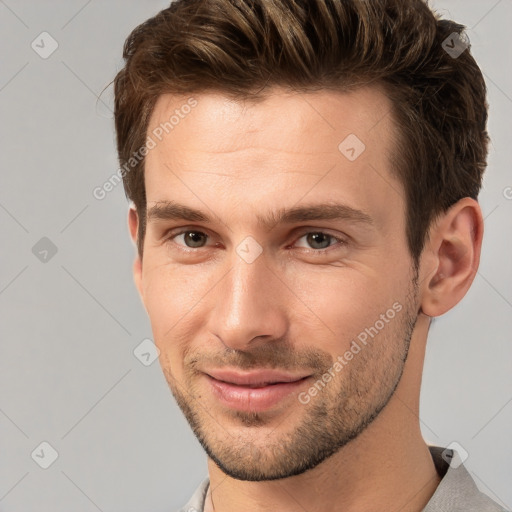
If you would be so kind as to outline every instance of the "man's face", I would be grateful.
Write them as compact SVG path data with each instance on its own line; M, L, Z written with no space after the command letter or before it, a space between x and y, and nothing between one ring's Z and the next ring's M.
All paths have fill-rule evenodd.
M295 475L316 466L365 429L392 397L403 369L418 310L415 276L405 237L405 207L401 185L392 175L389 162L394 130L388 100L376 89L363 89L349 94L324 91L300 95L277 89L262 102L255 104L232 101L220 94L199 94L193 99L164 95L158 99L147 133L158 143L147 155L145 176L148 216L142 271L136 280L151 321L155 342L160 350L160 362L172 392L207 453L224 472L238 479L265 480ZM171 130L159 142L152 132L174 115Z

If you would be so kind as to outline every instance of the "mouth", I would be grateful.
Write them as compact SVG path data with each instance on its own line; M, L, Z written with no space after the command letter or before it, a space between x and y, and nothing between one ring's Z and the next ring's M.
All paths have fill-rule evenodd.
M291 396L295 395L298 391L311 376L310 374L293 374L271 370L266 370L243 373L230 370L212 370L204 373L209 383L210 390L217 401L228 408L243 411L261 412L270 409Z

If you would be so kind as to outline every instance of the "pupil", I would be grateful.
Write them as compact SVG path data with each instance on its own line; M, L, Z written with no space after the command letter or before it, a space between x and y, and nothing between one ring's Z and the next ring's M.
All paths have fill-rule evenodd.
M203 239L203 234L198 232L188 232L186 238L187 245L191 247L199 247L202 245Z
M308 243L314 247L314 248L318 248L322 249L328 247L329 245L329 235L327 235L323 233L311 233L308 237ZM320 247L317 246L320 245Z

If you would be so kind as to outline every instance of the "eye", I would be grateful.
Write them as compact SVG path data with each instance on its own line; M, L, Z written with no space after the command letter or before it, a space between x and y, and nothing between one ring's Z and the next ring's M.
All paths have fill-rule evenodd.
M173 235L168 239L175 241L179 245L183 245L189 248L200 248L205 246L208 238L208 235L205 233L200 231L188 230Z
M339 237L320 231L316 231L306 233L298 239L294 246L312 249L316 252L322 252L334 245L343 245L345 241ZM172 242L183 248L194 249L204 248L208 243L209 235L201 231L188 229L170 235L167 239L168 243Z
M297 243L296 246L301 246L299 242L304 239L310 248L318 250L323 250L333 245L337 242L343 243L343 240L332 235L322 232L311 232L302 236ZM308 246L302 245L303 248Z

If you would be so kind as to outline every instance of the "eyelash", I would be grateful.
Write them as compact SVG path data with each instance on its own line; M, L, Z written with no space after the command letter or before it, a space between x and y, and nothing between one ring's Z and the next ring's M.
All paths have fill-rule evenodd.
M323 249L314 249L312 248L306 249L307 252L315 254L323 254L331 250L337 245L339 246L343 246L347 244L347 240L320 230L313 230L309 231L305 231L297 238L296 242L309 234L319 234L326 235L337 242ZM188 247L184 245L178 244L174 241L175 238L186 233L199 233L209 237L208 233L199 230L191 229L184 229L174 233L169 233L165 238L164 242L166 245L174 243L182 250L188 252L196 252L197 250L204 249L205 246L196 248Z

